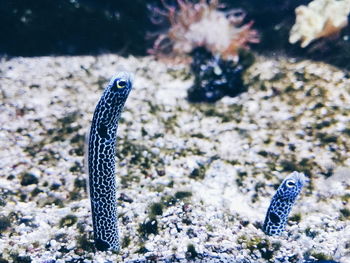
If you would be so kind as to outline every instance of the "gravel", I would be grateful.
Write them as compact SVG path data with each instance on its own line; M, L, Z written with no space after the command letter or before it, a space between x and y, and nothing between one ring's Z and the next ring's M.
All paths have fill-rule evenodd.
M35 262L215 262L297 262L304 260L331 260L348 263L350 256L350 152L350 79L347 73L325 64L308 61L297 62L289 59L259 57L243 76L249 91L234 98L226 97L215 104L190 104L185 98L193 80L186 65L167 65L150 57L138 58L113 55L100 56L19 58L3 59L0 64L0 252L0 260ZM120 69L132 71L136 75L134 87L127 102L118 131L117 162L117 179L120 197L118 202L122 249L119 254L95 251L92 241L92 228L83 162L85 136L96 104L108 80ZM261 228L270 200L281 181L294 170L305 173L309 181L292 211L285 234L279 237L265 236Z

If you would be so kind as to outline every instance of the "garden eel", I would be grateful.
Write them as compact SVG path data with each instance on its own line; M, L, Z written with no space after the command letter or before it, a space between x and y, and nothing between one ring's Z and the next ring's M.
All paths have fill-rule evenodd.
M87 165L89 178L88 183L89 187L88 191L90 196L94 236L95 245L98 250L104 251L109 250L118 251L120 247L119 245L118 222L116 202L115 159L115 152L118 123L123 108L132 87L132 75L126 72L119 72L113 77L104 91L96 107L93 117L90 131L87 137Z
M263 231L268 235L280 235L284 231L288 216L295 201L301 191L304 184L306 180L304 174L295 171L287 176L281 184L273 197L270 205L268 209L263 227Z

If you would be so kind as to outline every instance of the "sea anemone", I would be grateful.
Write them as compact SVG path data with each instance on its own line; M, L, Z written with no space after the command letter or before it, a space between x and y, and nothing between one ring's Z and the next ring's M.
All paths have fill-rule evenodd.
M252 29L253 21L243 24L243 21L246 15L242 9L233 9L226 11L218 10L223 7L217 0L211 0L208 2L205 0L199 0L196 4L186 0L176 0L177 7L168 4L162 0L163 9L152 6L151 10L153 14L152 21L157 24L165 20L169 23L169 27L166 33L158 34L157 38L154 43L153 48L148 52L157 56L161 56L165 54L175 56L186 56L197 47L203 47L214 55L219 55L221 59L237 61L239 49L247 49L249 43L258 43L259 39L257 31Z

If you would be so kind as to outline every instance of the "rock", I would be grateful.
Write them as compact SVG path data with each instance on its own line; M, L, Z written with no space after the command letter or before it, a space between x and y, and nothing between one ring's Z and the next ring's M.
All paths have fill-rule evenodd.
M208 51L203 48L194 49L191 54L193 60L191 64L191 70L195 77L194 84L188 91L188 100L191 102L214 102L225 96L229 96L234 97L247 90L247 87L243 85L242 74L247 67L252 63L252 57L249 56L250 61L249 62L247 56L240 55L237 63L231 60L225 60L219 57L214 56Z
M22 175L21 181L21 185L25 186L33 184L38 184L39 181L38 180L37 176L33 174L29 173L26 173Z

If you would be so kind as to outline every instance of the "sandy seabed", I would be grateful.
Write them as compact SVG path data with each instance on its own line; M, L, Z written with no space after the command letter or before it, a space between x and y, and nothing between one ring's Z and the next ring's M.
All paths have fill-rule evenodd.
M103 55L101 56L20 58L1 59L0 67L0 262L239 262L300 262L304 260L333 260L343 263L350 263L350 92L350 79L347 73L325 64L308 61L297 62L283 58L260 58L243 76L249 91L234 98L225 98L215 104L191 104L186 100L187 90L194 82L186 66L170 66L156 61L151 57L140 58ZM108 252L96 252L92 240L92 229L83 162L85 137L96 104L109 79L120 69L135 72L135 81L120 122L118 133L117 159L118 205L122 248L119 254ZM305 173L309 180L292 210L284 236L270 237L262 232L261 227L271 199L281 181L294 170Z

